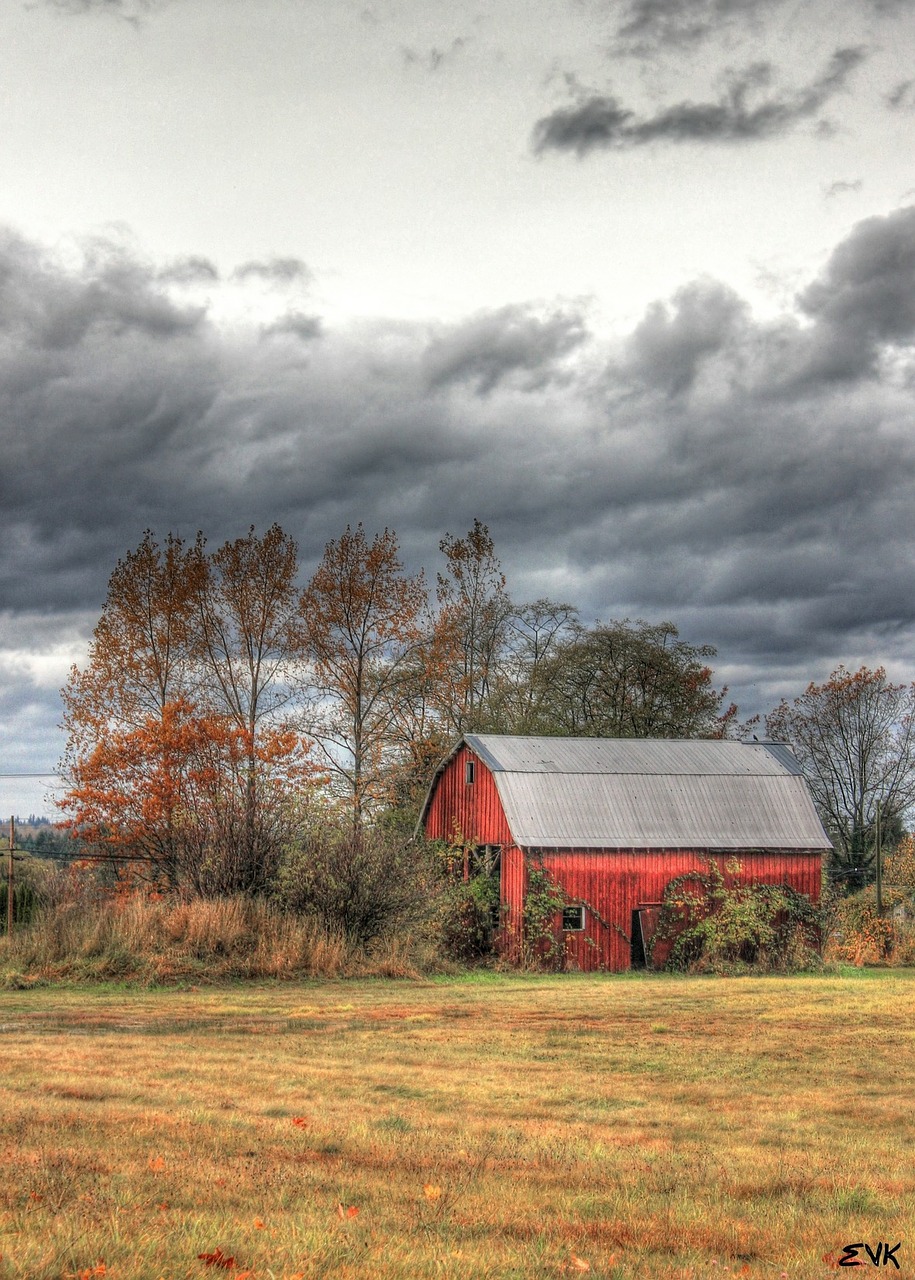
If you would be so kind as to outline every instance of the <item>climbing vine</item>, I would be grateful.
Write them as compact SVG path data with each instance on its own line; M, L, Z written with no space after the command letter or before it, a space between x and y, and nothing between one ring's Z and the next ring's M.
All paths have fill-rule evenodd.
M562 911L567 901L565 894L553 881L542 866L531 864L528 869L528 878L522 918L521 962L524 967L554 970L562 967L565 957L564 938L561 933L557 936L555 924L557 914Z
M691 871L673 879L665 891L658 924L649 947L652 963L664 959L666 969L702 972L788 971L811 967L818 962L819 914L809 898L786 885L736 883L735 878L741 871L740 863L733 859L726 864L727 878L717 862L710 859L706 871Z

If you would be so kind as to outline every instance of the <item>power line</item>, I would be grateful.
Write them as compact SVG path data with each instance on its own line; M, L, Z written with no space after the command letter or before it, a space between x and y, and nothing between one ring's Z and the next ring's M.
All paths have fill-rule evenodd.
M45 778L54 777L61 778L65 775L57 771L46 771L44 772L28 772L14 773L0 772L0 779L35 778Z

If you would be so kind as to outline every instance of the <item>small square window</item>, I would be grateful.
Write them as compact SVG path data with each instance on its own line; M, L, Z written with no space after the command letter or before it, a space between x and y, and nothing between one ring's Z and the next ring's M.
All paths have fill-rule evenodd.
M563 909L563 918L562 925L563 931L573 932L574 931L583 931L585 927L585 909L583 905L566 905Z
M468 759L465 764L465 783L469 785L474 783L475 779L475 762Z

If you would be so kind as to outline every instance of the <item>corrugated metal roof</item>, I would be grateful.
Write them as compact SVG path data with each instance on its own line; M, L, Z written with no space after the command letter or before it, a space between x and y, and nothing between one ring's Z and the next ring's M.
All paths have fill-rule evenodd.
M695 740L577 739L468 735L465 741L491 771L513 835L521 847L578 848L830 849L801 772L789 749L782 744Z
M778 776L788 772L800 775L800 769L785 744L719 740L568 738L482 734L466 736L464 740L493 772L626 774L677 775L757 775Z

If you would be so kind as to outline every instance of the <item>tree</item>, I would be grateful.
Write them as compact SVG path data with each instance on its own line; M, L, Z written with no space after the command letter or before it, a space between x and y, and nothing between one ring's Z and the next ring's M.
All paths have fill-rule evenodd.
M873 862L878 808L884 830L900 827L907 810L915 801L915 684L891 684L883 667L871 670L865 666L853 673L840 665L823 684L810 683L804 693L790 704L785 700L765 719L768 736L790 743L803 770L822 820L835 848L833 867L845 878L853 880Z
M474 518L473 526L463 539L448 533L439 543L446 560L446 573L437 575L438 626L443 638L443 646L451 649L455 659L442 674L440 706L449 729L456 734L491 728L494 694L512 606L506 590L506 581L487 526Z
M696 646L682 640L673 623L652 624L627 620L587 628L572 624L535 671L533 704L536 708L536 732L579 736L626 737L723 737L737 710L732 706L721 710L726 690L715 690L708 660L716 652L709 646Z
M370 542L361 523L326 545L324 555L300 602L315 701L312 724L330 768L351 803L354 826L360 827L368 809L384 797L393 750L394 730L401 712L403 695L413 679L428 633L423 621L428 598L423 575L407 576L400 561L396 535L387 528Z
M507 618L505 642L498 685L496 724L500 731L521 734L548 732L551 719L548 705L549 681L543 674L555 655L581 631L577 610L572 605L541 598L535 601L511 610Z
M276 867L284 835L278 828L291 793L313 780L314 768L305 745L281 715L290 696L291 667L301 639L297 608L295 544L275 525L262 539L250 533L207 557L202 536L190 550L171 534L161 548L150 533L116 566L84 670L74 667L63 695L68 740L62 767L70 786L62 802L71 832L117 858L144 859L153 876L175 885L181 878L216 891L261 891Z
M203 695L212 713L225 715L238 732L244 755L244 823L236 835L245 847L231 856L247 861L251 886L263 880L262 862L278 852L264 843L265 829L258 792L267 758L279 763L276 748L281 742L297 758L302 773L308 774L307 745L289 732L291 717L289 705L296 692L295 668L303 653L304 639L299 612L297 545L276 523L260 538L252 525L247 535L225 544L209 557L204 554L204 540L199 536L195 550L195 595Z
M70 786L61 803L71 832L122 854L129 848L143 851L155 869L174 881L178 860L176 814L189 745L185 722L190 712L194 673L196 568L194 554L170 534L161 548L147 529L138 548L119 561L110 578L105 604L91 641L86 668L73 667L62 694L67 742L60 770Z

